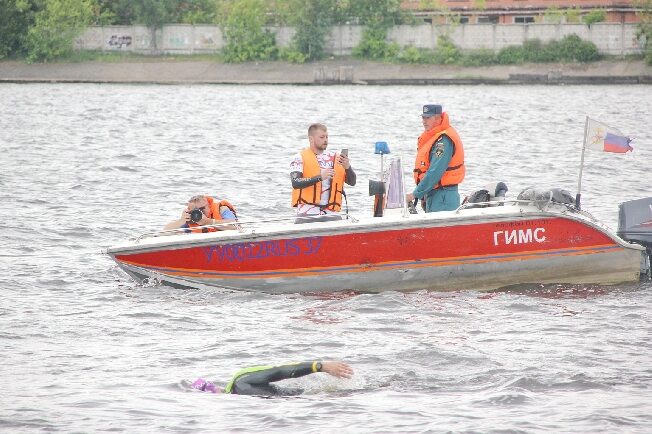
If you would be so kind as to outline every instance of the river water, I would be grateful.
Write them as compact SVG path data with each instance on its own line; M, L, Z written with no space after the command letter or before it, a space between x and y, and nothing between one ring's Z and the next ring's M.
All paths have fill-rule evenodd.
M367 193L367 179L375 178L381 161L373 153L373 142L387 140L394 155L412 161L423 103L443 103L466 146L468 176L460 191L465 195L493 180L507 182L510 198L526 187L561 187L576 193L585 116L590 115L636 138L632 154L586 153L582 185L583 207L615 229L618 202L652 195L652 86L412 86L363 87L94 85L90 84L0 84L0 214L3 222L0 258L0 380L0 432L127 432L131 433L238 432L612 432L652 433L652 284L528 287L486 293L473 291L279 296L137 285L120 272L101 249L177 218L188 196L203 192L232 200L243 218L290 216L288 161L305 143L306 127L315 120L329 125L331 148L347 148L358 175L358 186L349 189L349 210L356 215L371 214L372 202ZM223 383L242 366L314 359L344 359L356 370L352 380L338 380L319 374L292 381L306 390L302 396L270 399L197 393L188 384L200 375Z

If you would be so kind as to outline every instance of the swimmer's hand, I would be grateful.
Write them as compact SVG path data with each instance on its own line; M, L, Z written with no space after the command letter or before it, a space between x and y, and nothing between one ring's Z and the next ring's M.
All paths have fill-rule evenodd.
M350 366L343 362L335 361L322 361L322 372L326 372L330 375L340 378L351 378L353 374L353 370Z

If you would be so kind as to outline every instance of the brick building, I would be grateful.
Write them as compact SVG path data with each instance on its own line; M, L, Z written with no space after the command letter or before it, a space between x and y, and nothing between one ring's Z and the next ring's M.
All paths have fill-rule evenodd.
M458 20L462 24L480 24L485 23L504 24L551 23L581 22L583 16L594 10L601 10L605 12L605 22L618 23L632 23L639 22L639 17L635 14L639 10L633 0L618 0L614 1L596 0L495 0L404 0L402 6L406 10L411 11L417 19L421 19L426 22L445 23Z

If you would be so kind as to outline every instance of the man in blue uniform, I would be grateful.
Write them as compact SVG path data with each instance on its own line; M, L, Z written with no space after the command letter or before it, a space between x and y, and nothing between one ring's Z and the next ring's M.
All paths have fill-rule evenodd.
M431 104L423 106L422 119L424 131L418 139L414 173L416 188L405 196L408 202L419 199L424 203L426 212L453 210L460 206L460 198L457 185L463 181L465 173L464 158L464 151L461 140L457 132L450 124L448 114L444 112L441 105Z

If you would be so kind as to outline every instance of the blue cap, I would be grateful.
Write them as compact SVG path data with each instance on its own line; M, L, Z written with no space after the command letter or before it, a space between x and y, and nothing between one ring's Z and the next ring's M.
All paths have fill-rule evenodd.
M438 114L442 114L442 106L437 104L428 104L430 105L425 105L423 106L422 117L424 118L431 117Z

